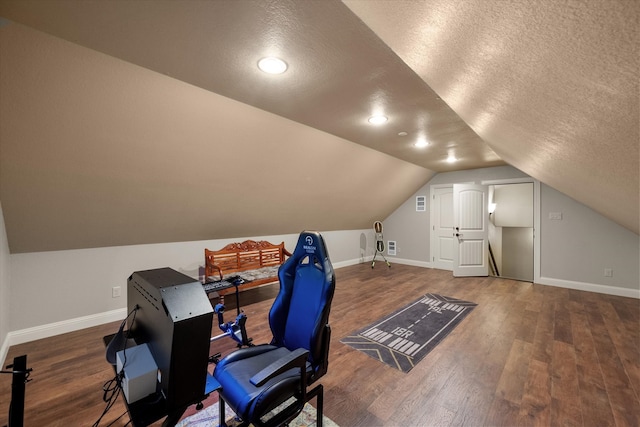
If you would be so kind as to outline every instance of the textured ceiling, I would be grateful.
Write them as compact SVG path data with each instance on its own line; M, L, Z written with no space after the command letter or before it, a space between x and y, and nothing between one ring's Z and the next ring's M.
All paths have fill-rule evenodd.
M335 154L348 163L353 175L372 181L365 169L379 167L375 184L402 188L394 198L378 193L378 205L370 204L374 218L388 213L435 172L509 164L576 199L634 232L638 232L639 193L638 20L640 6L637 1L501 1L497 0L361 1L186 1L0 0L0 16L200 88L425 168L421 171L336 145ZM0 187L10 245L19 235L30 234L31 244L11 251L32 251L40 231L68 222L46 250L163 241L190 240L299 231L275 223L278 213L292 215L296 208L288 205L259 213L275 222L272 227L241 215L224 230L210 224L216 221L193 217L194 226L166 236L140 219L138 237L125 242L115 234L86 236L86 240L64 241L63 232L73 225L71 218L83 209L70 202L70 209L57 212L60 222L34 216L29 226L28 202L13 203L34 181L19 174L37 160L25 160L25 164L0 171L6 179ZM233 159L247 161L237 151L267 156L260 146L245 145L245 139L268 134L263 144L279 144L291 137L289 125L277 118L263 123L264 117L245 111L248 121L229 119L214 132L224 135L232 146L202 152L202 156L224 153L226 171ZM372 197L354 197L367 191L352 178L347 192L344 174L338 173L325 196L330 206L335 206L346 227L368 227L370 218L357 219L351 213ZM148 78L131 70L102 87L99 81L84 82L88 94L108 98L119 91L151 98L144 89L166 90L170 83L148 84ZM118 142L103 135L82 141L101 145L79 149L69 145L74 164L88 164L105 171L122 167L118 164L96 163L95 152L105 152L105 144L129 144L133 153L143 149L130 140L138 131L125 128ZM290 66L282 76L266 76L255 68L256 60L267 55L282 56ZM72 176L53 175L41 189L43 198L60 196L46 186L58 180L61 189ZM113 200L102 200L92 209L105 211L102 218L116 215L109 207L124 202L115 195ZM101 132L103 111L96 110L96 117L87 117L87 132ZM66 75L103 61L89 55L67 70ZM150 118L147 124L169 132L168 142L173 131L198 139L166 121L162 127ZM373 113L385 113L390 121L375 128L365 121ZM152 180L166 178L142 176L120 184L144 188ZM84 55L53 44L49 49L60 49L60 62ZM64 145L80 130L66 127L56 138ZM8 151L27 159L26 141ZM341 225L317 218L312 221L321 230ZM234 198L217 187L219 202L231 204ZM307 140L326 145L327 138L303 132ZM0 131L22 135L28 132L11 124ZM92 71L96 74L121 67L110 63ZM412 144L423 137L431 145L417 150ZM74 92L72 99L79 105L89 102ZM183 111L198 116L186 99ZM226 102L208 99L210 104L230 108ZM68 83L70 91L78 91L78 81ZM22 186L7 181L17 176L21 177ZM109 108L122 103L115 94ZM370 166L357 165L360 158L374 164ZM450 154L459 159L456 163L445 162ZM319 159L319 165L331 165L331 159ZM196 131L207 134L206 121ZM242 129L260 122L262 129ZM5 102L13 115L18 106ZM46 114L57 113L54 101ZM286 167L271 158L275 169ZM128 221L118 218L118 228ZM38 66L51 67L44 59ZM143 103L138 108L156 108ZM153 105L162 106L161 96Z
M545 183L569 195L637 233L639 228L639 66L638 37L640 2L632 0L582 1L500 1L474 0L386 1L344 0L348 7L356 14L458 114L503 160Z

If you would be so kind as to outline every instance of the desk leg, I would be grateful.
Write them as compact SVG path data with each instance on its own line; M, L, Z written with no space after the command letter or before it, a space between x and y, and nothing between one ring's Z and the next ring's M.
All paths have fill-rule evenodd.
M184 408L178 409L169 413L162 424L162 427L174 427L180 420L182 416L187 408L185 406Z

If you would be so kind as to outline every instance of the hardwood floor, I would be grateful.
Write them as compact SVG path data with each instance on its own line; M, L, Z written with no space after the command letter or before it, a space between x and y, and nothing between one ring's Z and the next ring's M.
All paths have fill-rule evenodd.
M394 264L390 270L381 265L372 270L368 263L337 269L337 287L331 315L332 337L329 371L321 380L325 388L325 414L341 426L414 426L483 425L516 426L531 425L640 426L640 302L634 299L584 292L495 278L453 278L451 272ZM117 322L12 347L4 364L9 364L15 355L27 354L33 381L27 384L25 422L26 426L90 426L104 409L102 385L114 375L104 359L103 336L116 331ZM473 312L409 373L403 373L380 363L341 343L341 338L412 301L428 291L478 303ZM266 316L277 290L276 285L246 292L241 301L248 318L248 331L256 343L268 342L270 337ZM10 394L10 375L0 379L0 425L5 425ZM100 425L108 425L124 412L124 405L119 401L104 418ZM213 343L212 351L232 352L233 343ZM129 421L125 416L112 425L123 426ZM228 310L234 298L227 298Z

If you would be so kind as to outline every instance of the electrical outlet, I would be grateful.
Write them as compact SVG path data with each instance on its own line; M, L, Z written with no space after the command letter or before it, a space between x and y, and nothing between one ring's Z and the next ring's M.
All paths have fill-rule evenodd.
M551 220L562 220L562 212L549 212L548 218Z
M119 286L117 286L112 288L112 298L116 298L121 296L121 287Z
M610 268L605 268L604 271L604 277L612 277L613 275L613 270Z

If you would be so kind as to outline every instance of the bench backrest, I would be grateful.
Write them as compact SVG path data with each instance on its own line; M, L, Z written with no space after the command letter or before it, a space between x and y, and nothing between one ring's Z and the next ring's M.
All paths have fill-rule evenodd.
M284 242L276 245L266 241L258 241L249 240L239 243L232 243L226 246L222 250L212 251L205 248L205 265L206 275L214 276L213 265L217 266L223 274L257 269L263 267L278 265L282 264L285 260L285 253Z

